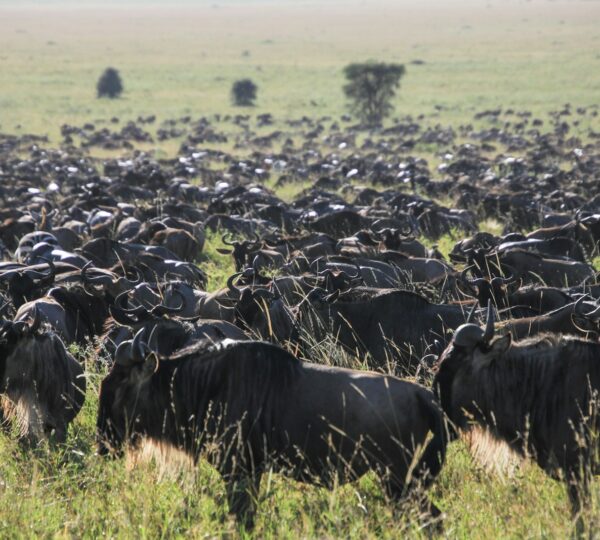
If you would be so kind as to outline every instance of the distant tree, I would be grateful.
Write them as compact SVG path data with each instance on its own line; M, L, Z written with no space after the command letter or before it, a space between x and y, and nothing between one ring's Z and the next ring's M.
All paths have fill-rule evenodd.
M343 88L346 97L350 99L352 111L360 118L363 123L369 126L380 125L383 119L393 111L392 101L400 84L400 80L405 72L405 65L380 63L371 61L364 63L352 63L343 70L348 83Z
M115 69L109 66L103 73L99 79L97 85L97 97L107 97L112 99L117 97L123 92L123 86L119 72Z
M234 82L231 92L233 101L236 106L253 106L255 101L258 88L256 84L251 79L242 79Z

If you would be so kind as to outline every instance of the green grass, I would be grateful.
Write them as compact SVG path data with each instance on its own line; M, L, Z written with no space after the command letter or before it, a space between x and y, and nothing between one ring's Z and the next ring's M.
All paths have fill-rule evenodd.
M499 107L529 110L540 116L569 102L575 107L597 103L600 92L600 4L596 2L526 2L458 0L447 4L401 0L358 2L217 2L182 2L183 7L114 2L109 9L91 0L83 10L57 2L40 3L0 0L0 132L48 134L56 144L61 123L103 125L115 115L123 121L156 113L159 121L190 114L195 119L203 115L271 112L277 119L276 125L258 131L263 135L300 116L337 118L347 110L342 91L344 64L369 59L407 63L407 73L396 101L397 115L425 115L425 125L471 123L474 112ZM93 454L98 387L101 375L90 371L86 405L72 427L67 445L59 450L44 444L27 450L5 434L0 434L0 537L112 537L135 538L184 537L246 537L226 515L224 487L217 474L203 461L196 469L166 467L160 462L103 459ZM572 532L564 488L529 463L507 478L487 472L474 463L463 442L450 445L447 463L429 495L446 514L444 535L450 538L566 538ZM398 515L387 503L372 474L354 484L329 491L296 483L276 475L262 481L256 538L393 538L426 536L415 520ZM209 234L201 265L209 277L208 290L221 288L233 271L232 257L215 251L222 246L219 236ZM113 101L95 99L95 81L108 64L120 69L126 90L122 98ZM247 110L233 108L228 92L234 79L250 76L260 86L257 107ZM181 140L141 146L162 158L176 154ZM292 183L276 191L287 202L309 183ZM232 152L238 130L226 122L215 125L232 136L220 149ZM435 167L439 158L436 146L415 149ZM446 256L456 240L447 234L436 243ZM586 118L578 130L600 129L599 120ZM498 235L502 228L497 222L484 222L480 228ZM339 353L323 350L316 359L328 363ZM95 157L115 156L114 152L93 149ZM233 153L240 156L252 150L244 146ZM409 64L415 58L426 62L420 66Z
M223 536L250 537L249 533L239 530L226 513L224 485L214 470L203 460L195 469L180 462L169 466L161 459L130 456L119 461L101 457L94 454L94 431L100 373L88 372L89 388L84 408L72 426L67 444L58 450L44 443L32 451L4 435L0 438L0 537L99 537L150 538ZM429 494L445 514L444 535L450 538L567 537L570 530L569 515L564 488L527 463L513 475L504 477L489 473L475 464L463 443L455 442L450 447L446 466ZM410 507L403 515L388 504L374 476L368 475L355 484L339 486L331 491L298 483L277 475L265 475L261 488L255 538L373 538L426 537ZM325 346L319 354L328 354Z
M215 291L225 286L227 280L235 271L232 255L225 255L217 252L217 248L225 248L229 249L229 247L222 243L221 239L222 235L217 234L207 231L207 235L206 242L199 265L206 273L208 277L207 290L211 292Z

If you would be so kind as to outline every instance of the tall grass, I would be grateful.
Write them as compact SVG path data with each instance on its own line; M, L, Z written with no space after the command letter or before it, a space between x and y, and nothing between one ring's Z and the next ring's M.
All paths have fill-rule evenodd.
M44 442L31 451L4 434L0 434L0 537L90 537L155 538L163 537L322 538L422 538L432 534L422 528L414 512L402 513L388 503L375 475L370 474L353 484L336 487L332 490L301 484L275 474L265 474L260 491L256 528L252 534L239 528L227 515L225 488L217 473L202 459L195 468L175 466L171 468L156 459L109 459L95 455L95 425L99 384L105 372L97 368L90 351L74 351L86 357L88 388L86 405L71 427L67 443L57 450ZM509 476L499 476L477 465L461 441L450 445L445 467L428 494L445 515L443 536L451 538L566 537L573 531L563 484L550 479L532 464L525 463ZM312 346L310 353L313 361L364 369L366 360L353 358L327 339Z

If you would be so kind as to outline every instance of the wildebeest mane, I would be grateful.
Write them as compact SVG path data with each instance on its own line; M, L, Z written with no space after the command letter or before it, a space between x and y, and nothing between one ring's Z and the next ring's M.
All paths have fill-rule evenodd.
M410 303L417 305L431 304L426 298L415 292L407 290L389 289L381 289L357 288L341 293L336 302L343 303L368 303L376 299L389 295L395 295L403 305Z

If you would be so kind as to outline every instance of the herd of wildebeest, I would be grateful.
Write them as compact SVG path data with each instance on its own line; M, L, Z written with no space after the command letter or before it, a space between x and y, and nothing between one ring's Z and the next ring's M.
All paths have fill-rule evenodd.
M261 474L273 469L301 481L331 486L375 470L391 502L418 496L421 507L435 517L440 511L422 495L443 467L447 445L476 425L566 483L574 516L589 504L590 481L598 466L598 392L600 388L600 281L593 265L600 243L600 133L570 134L585 121L593 125L598 110L567 106L543 119L511 109L477 114L476 126L423 128L421 120L406 118L376 132L362 132L346 118L300 119L274 124L271 115L176 119L154 128L155 118L140 118L117 131L118 118L102 128L62 126L62 143L54 150L44 137L0 135L0 297L0 407L5 424L25 442L45 438L62 443L86 396L86 369L69 351L74 343L89 352L86 363L107 374L100 387L97 433L98 453L116 456L149 440L210 460L226 482L229 511L252 527ZM207 291L207 237L233 262L236 270L219 290ZM137 146L176 138L182 142L176 158L161 159ZM117 159L91 157L93 146L128 154ZM350 370L335 364L342 358L356 360L368 370ZM291 186L299 192L289 203L276 194ZM452 250L439 249L438 241L453 240ZM479 229L497 223L497 235ZM437 167L414 155L426 152Z

